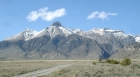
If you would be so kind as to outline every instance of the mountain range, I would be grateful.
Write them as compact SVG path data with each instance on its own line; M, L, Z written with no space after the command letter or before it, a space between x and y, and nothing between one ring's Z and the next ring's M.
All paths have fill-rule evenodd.
M140 58L139 53L140 55L140 36L134 36L130 34L127 34L120 30L112 30L108 28L99 29L95 28L91 30L87 31L85 31L78 29L70 29L65 27L58 21L56 21L50 26L40 31L36 31L31 29L27 29L22 32L18 33L18 34L7 38L0 42L0 59L48 59L46 60L52 59L50 60L59 59L96 59L103 58L101 59L110 58L123 58L128 57L137 59Z

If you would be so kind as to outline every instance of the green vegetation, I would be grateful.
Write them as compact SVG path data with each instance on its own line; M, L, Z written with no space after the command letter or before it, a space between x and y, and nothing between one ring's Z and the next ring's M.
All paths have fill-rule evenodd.
M108 59L104 62L114 64L119 64L120 62L116 60L111 59L111 60Z
M94 65L96 65L96 62L91 63Z
M131 64L131 60L129 58L125 58L120 64L124 66L130 65Z
M100 57L98 61L101 62L102 62L102 59Z
M107 63L111 63L112 60L108 59L104 62Z
M131 60L128 58L124 58L126 59L122 60L122 62L120 62L116 60L110 59L112 60L108 59L104 62L106 63L115 64L120 64L124 66L130 65L131 64Z

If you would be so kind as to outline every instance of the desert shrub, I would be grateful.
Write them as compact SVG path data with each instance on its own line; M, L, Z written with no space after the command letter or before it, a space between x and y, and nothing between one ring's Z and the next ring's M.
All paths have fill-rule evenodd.
M133 69L140 69L140 65L136 64L132 64L130 68Z
M102 59L100 57L98 61L101 62L102 62Z
M24 74L29 72L28 71L21 71L20 74Z
M90 77L90 74L87 72L86 71L84 75L86 76L84 77Z
M70 71L67 69L64 69L57 71L58 76L59 75L63 75L64 73L68 73Z
M96 65L96 62L91 63L94 65Z
M11 77L8 75L2 75L2 77Z
M126 66L128 65L126 61L122 61L121 64L121 65Z
M104 62L107 63L111 63L111 60L108 59Z
M110 60L108 59L104 62L114 64L119 64L119 61L115 60L111 59L113 60Z
M111 63L114 64L118 64L120 63L116 60L112 60Z
M121 65L126 66L131 64L131 60L129 58L125 58L121 63Z

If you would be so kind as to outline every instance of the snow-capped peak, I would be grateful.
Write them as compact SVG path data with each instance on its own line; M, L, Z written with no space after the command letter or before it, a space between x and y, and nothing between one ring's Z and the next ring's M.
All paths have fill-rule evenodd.
M37 31L30 29L26 29L24 32L24 38L25 36L24 40L29 40L37 37L42 36L42 35L45 30L46 29L40 30L42 31Z
M58 21L56 22L55 22L49 27L45 29L40 31L36 31L28 28L22 32L17 34L17 35L12 36L5 39L6 40L26 40L24 41L28 40L38 37L40 37L44 35L48 35L52 37L52 38L59 34L60 35L68 36L69 35L74 33L70 30L62 26L60 22Z
M114 30L107 28L99 29L95 28L91 30L88 32L92 32L102 35L106 35L110 34L108 35L113 34L115 36L122 36L126 37L129 36L122 31L120 30Z
M82 36L86 36L85 35L86 32L81 30L82 29L75 29L71 31L74 33Z
M82 30L80 29L74 29L73 32L75 33L79 32L82 32Z
M140 42L140 35L136 36L135 35L135 40L138 42Z
M74 33L70 30L62 26L60 22L56 21L58 22L54 22L51 26L46 29L46 31L51 35L49 36L54 37L59 34L62 35L67 36L71 34L72 34Z
M20 33L19 33L16 35L6 38L5 40L26 40L24 41L29 40L33 38L38 36L43 30L41 31L37 31L27 28L27 29Z
M98 34L102 36L103 35L111 36L114 35L115 37L120 39L132 37L135 38L136 41L139 42L140 42L140 36L133 36L129 34L125 34L123 31L119 30L114 30L107 28L100 29L96 28L93 29L88 31L83 31L79 29L74 29L74 30L66 28L63 26L62 25L58 20L57 22L55 22L50 26L47 28L40 31L36 31L28 28L22 32L17 34L18 35L15 35L5 39L6 40L26 40L24 41L28 40L38 37L40 37L44 35L48 35L52 38L56 36L57 35L62 35L67 37L69 35L73 34L77 34L85 37L90 38L92 39L94 36L94 35Z
M28 28L20 34L24 35L23 36L25 40L28 40L38 34L39 32L36 31Z
M125 33L123 31L119 30L114 30L107 28L99 29L95 28L90 31L99 31L109 33L114 33L118 32Z

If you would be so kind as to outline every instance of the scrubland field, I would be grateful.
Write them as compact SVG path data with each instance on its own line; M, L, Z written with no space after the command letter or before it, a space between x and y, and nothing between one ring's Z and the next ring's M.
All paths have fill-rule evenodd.
M103 61L99 62L98 60L20 60L16 61L14 60L12 61L0 61L0 77L13 77L15 76L24 74L35 71L50 68L61 65L70 64L70 66L57 70L55 70L52 72L46 75L40 76L38 77L140 77L140 60L131 60L131 64L126 66L123 66L119 64L112 64L106 63ZM117 60L120 61L122 60Z

